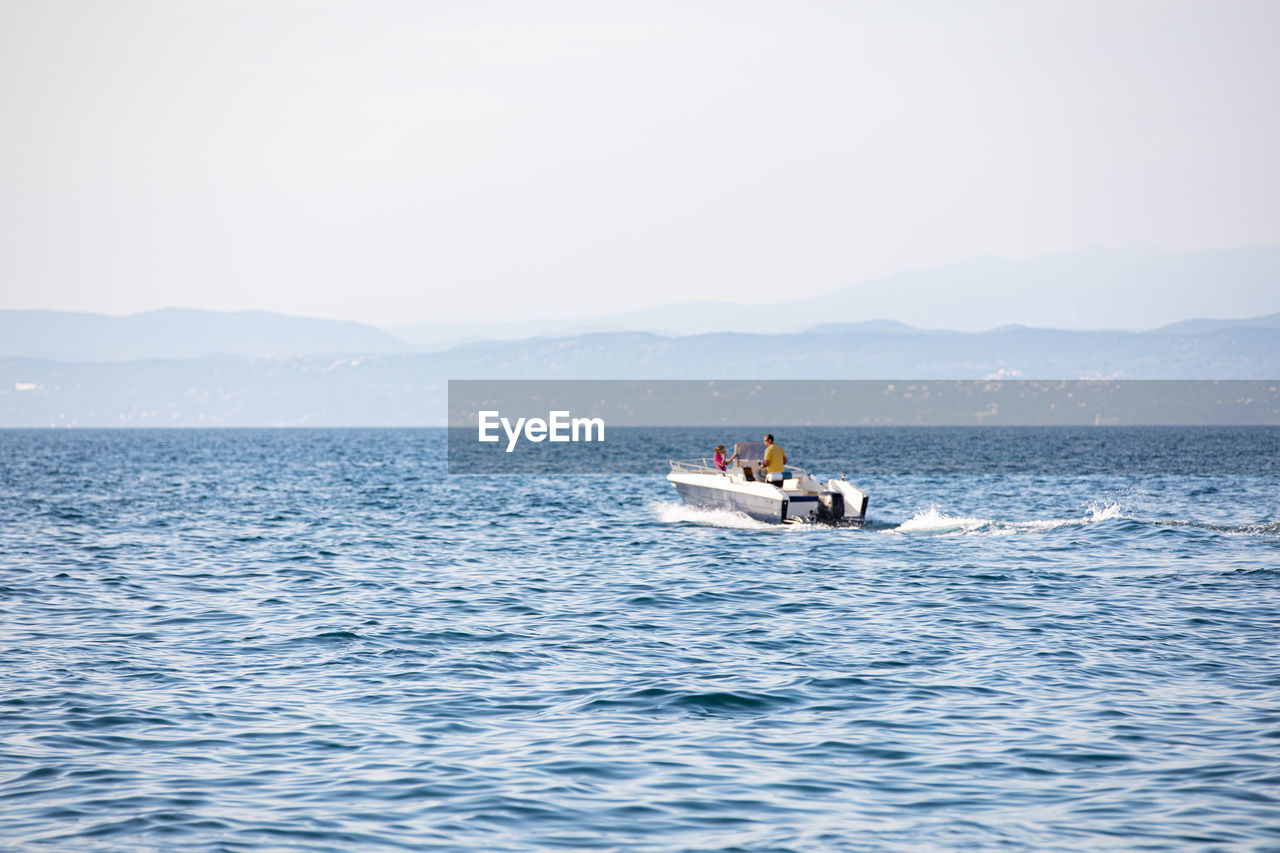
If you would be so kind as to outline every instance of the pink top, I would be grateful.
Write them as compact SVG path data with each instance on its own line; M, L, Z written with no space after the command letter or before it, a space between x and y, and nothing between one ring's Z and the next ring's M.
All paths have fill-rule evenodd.
M725 457L724 453L717 451L714 455L714 460L716 468L721 471L726 470Z

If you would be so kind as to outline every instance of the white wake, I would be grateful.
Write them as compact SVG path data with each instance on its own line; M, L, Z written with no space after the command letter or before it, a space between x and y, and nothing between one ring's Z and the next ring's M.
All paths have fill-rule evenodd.
M784 525L758 521L744 514L728 510L696 508L673 502L660 502L649 505L661 523L678 523L685 522L717 527L736 529L765 529L778 528Z
M1013 521L966 516L953 516L940 512L935 506L920 512L895 527L889 528L885 532L903 534L947 535L983 534L994 535L1009 535L1021 532L1041 532L1067 527L1079 526L1127 517L1119 503L1111 502L1089 504L1083 517L1060 519L1040 519Z

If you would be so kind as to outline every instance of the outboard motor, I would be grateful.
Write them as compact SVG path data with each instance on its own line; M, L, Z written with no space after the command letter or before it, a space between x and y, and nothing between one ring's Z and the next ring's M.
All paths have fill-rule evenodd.
M817 520L823 523L835 525L843 521L845 513L845 508L843 496L840 492L832 491L823 491L818 495Z

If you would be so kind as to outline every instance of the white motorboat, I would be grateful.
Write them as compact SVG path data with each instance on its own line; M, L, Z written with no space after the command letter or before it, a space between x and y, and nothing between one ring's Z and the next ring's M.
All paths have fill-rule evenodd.
M721 471L708 459L671 461L671 470L667 477L686 505L706 509L725 509L745 514L755 519L771 523L810 522L839 526L858 526L864 522L868 499L867 494L844 479L829 479L824 485L802 468L786 465L780 478L775 472L772 483L762 477L764 449L763 442L740 442L735 445L736 465Z

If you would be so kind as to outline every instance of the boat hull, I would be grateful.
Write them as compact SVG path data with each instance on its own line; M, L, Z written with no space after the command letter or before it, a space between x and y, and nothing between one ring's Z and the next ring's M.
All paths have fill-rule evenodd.
M668 477L685 504L695 508L727 510L744 514L754 519L770 523L781 523L787 520L788 499L779 489L763 484L750 484L756 488L743 488L741 483L735 488L723 487L724 478L697 474L679 475L673 474Z
M687 506L736 512L766 523L811 522L839 526L857 526L863 524L867 503L866 494L844 481L829 480L824 495L835 493L842 496L834 515L819 502L829 500L814 493L801 490L785 491L769 484L732 479L722 474L685 471L673 471L667 478ZM823 488L814 484L812 488Z

